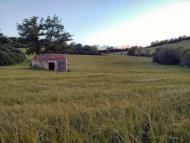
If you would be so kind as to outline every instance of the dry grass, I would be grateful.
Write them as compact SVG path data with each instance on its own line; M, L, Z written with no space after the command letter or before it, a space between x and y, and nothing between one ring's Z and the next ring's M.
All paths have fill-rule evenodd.
M126 143L155 142L161 143L168 142L190 142L190 70L184 68L173 66L164 66L153 64L149 58L117 56L69 56L69 63L70 73L60 73L40 70L30 70L27 62L19 65L0 68L0 143L43 143L47 142L56 143L68 143L73 142L81 143L94 142L106 143L128 142Z

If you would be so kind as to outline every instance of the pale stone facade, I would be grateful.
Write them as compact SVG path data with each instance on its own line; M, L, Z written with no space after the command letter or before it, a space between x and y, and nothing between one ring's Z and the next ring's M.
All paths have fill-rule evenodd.
M65 54L42 54L40 55L34 55L34 57L32 59L32 67L35 68L40 68L50 70L62 72L66 72L67 70L67 58Z

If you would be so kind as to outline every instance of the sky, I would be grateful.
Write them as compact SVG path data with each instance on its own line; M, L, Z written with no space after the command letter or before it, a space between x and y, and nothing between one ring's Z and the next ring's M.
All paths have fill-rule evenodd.
M22 23L23 18L29 18L32 16L46 17L56 15L60 17L65 27L65 30L73 35L73 42L92 45L102 45L119 46L128 45L132 46L135 45L144 46L148 45L153 41L166 39L185 35L190 36L190 17L189 19L190 11L190 0L0 0L0 28L3 33L8 36L18 36L18 32L16 28L16 23Z

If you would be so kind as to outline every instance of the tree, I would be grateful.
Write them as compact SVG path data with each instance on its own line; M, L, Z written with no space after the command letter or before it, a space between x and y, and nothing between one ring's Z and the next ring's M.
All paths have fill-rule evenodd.
M179 49L175 48L163 47L159 47L161 48L157 48L155 53L153 57L153 62L155 62L161 64L172 65L176 65L180 64L180 53Z
M18 38L16 37L8 37L8 43L11 44L17 44L18 42Z
M0 33L0 44L4 44L8 42L8 41L7 37L2 34L4 33Z
M68 53L77 54L92 55L99 55L100 54L98 50L98 46L96 45L90 46L92 45L84 45L83 47L83 45L79 43L77 44L73 42L72 43L71 42L69 46L70 48L68 52L67 50Z
M136 52L138 48L138 46L134 46L128 49L128 55L132 56L136 56Z
M62 24L60 19L55 14L52 19L49 15L46 19L43 24L43 28L45 39L45 52L50 53L57 53L64 52L64 49L67 48L68 48L67 42L72 40L71 37L71 35L67 32L64 31L64 26Z
M17 27L19 34L23 40L27 42L28 44L27 54L31 54L50 53L64 53L67 48L68 50L68 46L67 42L71 40L71 35L67 32L64 31L64 27L62 24L60 18L55 15L52 19L49 15L46 19L37 17L34 16L28 19L24 19L22 24L18 24Z
M72 45L73 53L76 54L80 54L83 49L83 45L79 43L79 44L72 43L73 47Z
M17 28L19 32L19 34L23 40L27 41L29 49L28 47L27 52L27 54L34 54L32 53L40 54L42 51L40 43L40 36L42 36L43 24L42 26L43 19L41 18L39 22L39 17L36 17L34 16L28 19L24 19L22 24L18 24L17 27Z
M111 51L115 48L111 46L107 46L106 49L107 51Z

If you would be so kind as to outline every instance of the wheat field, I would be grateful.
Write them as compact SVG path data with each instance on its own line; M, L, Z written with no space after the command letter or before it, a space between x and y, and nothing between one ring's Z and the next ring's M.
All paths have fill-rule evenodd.
M142 143L140 142L149 143L186 143L190 142L190 70L176 66L168 66L153 64L151 58L120 56L116 55L96 56L68 55L69 72L65 73L54 72L43 70L36 70L30 69L30 61L26 61L20 65L0 67L0 143Z

